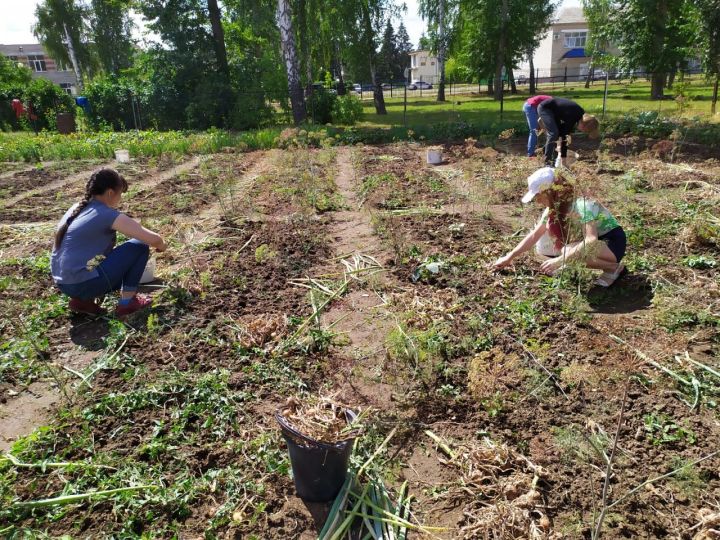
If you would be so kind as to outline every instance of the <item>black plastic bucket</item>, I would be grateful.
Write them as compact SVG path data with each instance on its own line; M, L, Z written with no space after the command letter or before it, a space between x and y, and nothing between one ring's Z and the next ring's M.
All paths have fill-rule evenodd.
M355 438L351 438L332 444L321 442L306 436L296 430L288 424L280 409L276 413L276 419L280 425L283 436L287 442L297 495L304 500L311 502L328 502L334 500L345 481ZM346 408L345 412L348 424L355 420L356 414Z

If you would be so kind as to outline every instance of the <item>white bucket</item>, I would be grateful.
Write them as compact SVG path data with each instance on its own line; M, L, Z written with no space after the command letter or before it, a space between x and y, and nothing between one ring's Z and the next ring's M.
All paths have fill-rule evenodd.
M130 158L129 151L124 149L117 149L119 150L115 150L115 157L116 161L122 163L131 161L130 160Z
M140 280L140 284L145 284L151 282L155 280L156 260L155 258L150 258L147 263L144 271L142 276Z
M427 149L427 163L429 164L436 165L442 163L442 151L439 149Z

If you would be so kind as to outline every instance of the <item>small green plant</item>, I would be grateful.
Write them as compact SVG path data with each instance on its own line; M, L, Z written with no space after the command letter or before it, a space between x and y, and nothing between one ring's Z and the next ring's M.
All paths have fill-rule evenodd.
M642 172L632 169L621 176L620 179L627 190L633 193L641 193L650 190L652 186L651 182L644 176Z
M671 443L682 442L690 445L695 444L696 440L695 434L690 430L680 425L668 415L651 413L644 416L644 428L648 438L654 445L659 445Z
M690 268L703 270L706 269L712 269L717 267L717 261L712 256L706 255L691 255L684 258L683 263Z
M256 248L255 253L255 259L257 263L262 264L276 257L277 256L277 252L271 249L268 244L262 244Z

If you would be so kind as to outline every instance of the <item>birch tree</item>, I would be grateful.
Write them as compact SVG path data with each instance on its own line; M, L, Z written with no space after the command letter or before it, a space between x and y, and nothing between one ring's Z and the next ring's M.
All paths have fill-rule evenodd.
M300 77L298 57L292 21L291 5L289 0L277 0L276 21L280 34L281 50L287 76L289 93L294 122L297 126L306 119L307 113Z

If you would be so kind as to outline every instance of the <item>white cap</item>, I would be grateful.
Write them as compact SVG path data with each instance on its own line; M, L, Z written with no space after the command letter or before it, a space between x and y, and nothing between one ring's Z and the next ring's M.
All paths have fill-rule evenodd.
M549 186L554 181L555 177L554 169L550 167L545 167L536 171L527 178L528 184L528 192L522 197L522 202L526 204L532 201L533 198L544 189L544 186Z

